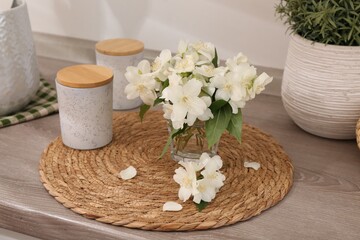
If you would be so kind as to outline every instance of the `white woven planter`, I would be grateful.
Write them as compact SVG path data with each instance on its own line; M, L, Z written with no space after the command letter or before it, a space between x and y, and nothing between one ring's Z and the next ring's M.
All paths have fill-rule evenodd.
M282 85L282 98L285 109L296 124L306 131L319 136L337 139L351 139L355 138L355 131L356 123L360 116L360 46L350 47L344 46L326 45L318 43L314 43L297 35L292 35L290 41Z

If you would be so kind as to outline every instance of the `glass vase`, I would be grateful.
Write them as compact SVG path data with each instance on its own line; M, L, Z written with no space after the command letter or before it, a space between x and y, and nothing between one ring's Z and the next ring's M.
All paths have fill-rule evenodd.
M207 152L211 157L217 154L218 147L218 143L214 144L210 149L208 146L208 142L206 137L205 128L205 122L197 120L193 126L188 126L185 131L179 134L172 139L170 149L171 147L171 157L176 161L197 161L200 157L202 153ZM173 130L171 122L169 122L168 129L170 134Z

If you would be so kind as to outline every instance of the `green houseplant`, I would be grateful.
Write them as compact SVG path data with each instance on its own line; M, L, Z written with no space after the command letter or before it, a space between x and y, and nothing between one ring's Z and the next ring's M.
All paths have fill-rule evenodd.
M355 137L355 124L360 115L360 5L360 1L356 0L281 0L276 7L276 12L288 27L291 32L287 58L284 73L282 85L282 98L285 108L290 116L298 126L311 133L324 137L339 139L351 139Z
M303 37L312 41L327 44L350 46L360 46L360 1L356 0L310 0L281 0L279 4L276 7L276 11L293 32L298 34Z

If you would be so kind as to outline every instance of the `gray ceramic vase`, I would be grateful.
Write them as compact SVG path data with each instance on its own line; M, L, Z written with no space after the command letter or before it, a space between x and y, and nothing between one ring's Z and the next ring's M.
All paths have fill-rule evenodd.
M0 117L19 110L26 106L35 94L39 86L39 73L37 65L35 49L32 34L26 3L24 0L15 0L13 6L11 9L0 12Z

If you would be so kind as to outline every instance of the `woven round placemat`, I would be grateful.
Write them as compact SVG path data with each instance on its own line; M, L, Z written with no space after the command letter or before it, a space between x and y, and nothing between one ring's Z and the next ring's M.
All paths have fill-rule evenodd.
M173 179L174 170L179 167L178 163L170 159L169 152L162 160L158 158L168 137L167 126L161 112L149 112L141 124L137 113L114 113L114 137L112 142L107 146L97 150L85 151L74 150L63 145L60 137L56 139L45 149L40 162L40 176L44 186L55 199L71 210L84 216L101 222L133 228L163 231L183 231L216 228L245 220L257 215L282 200L290 189L293 181L293 168L290 160L282 148L273 138L256 128L247 125L243 125L243 136L241 145L229 134L224 134L220 142L218 154L222 157L224 163L221 171L226 177L224 185L217 194L216 198L201 212L197 211L195 204L190 200L182 204L178 199L178 192L179 186ZM132 165L137 169L137 176L132 179L125 181L117 177L118 172ZM167 201L176 201L184 206L180 212L162 212L162 206ZM257 171L243 167L244 161L255 161L261 163L261 168Z

